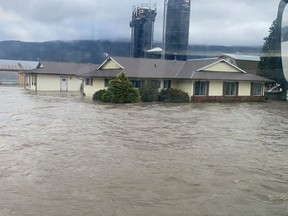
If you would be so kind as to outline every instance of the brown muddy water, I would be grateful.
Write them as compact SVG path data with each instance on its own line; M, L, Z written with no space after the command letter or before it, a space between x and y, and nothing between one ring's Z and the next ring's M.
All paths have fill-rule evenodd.
M93 103L88 99L83 99L78 95L66 95L47 93L33 94L17 87L0 86L0 216L9 216L86 216L90 215L141 216L159 215L163 216L186 215L198 216L271 215L288 216L288 102L283 102L212 104L157 104L159 103L117 105Z

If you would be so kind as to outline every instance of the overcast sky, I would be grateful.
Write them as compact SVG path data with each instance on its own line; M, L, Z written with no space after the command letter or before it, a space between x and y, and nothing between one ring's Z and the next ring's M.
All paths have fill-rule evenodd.
M0 7L0 41L7 40L36 41L61 40L112 39L123 39L130 40L131 31L129 24L132 14L132 6L142 3L149 3L150 0L58 0L1 0ZM226 45L263 45L263 38L267 36L269 28L277 15L278 5L281 0L191 0L192 4L190 19L190 29L189 44ZM163 15L164 0L151 0L150 3L157 3L157 14L155 24L155 41L162 41Z

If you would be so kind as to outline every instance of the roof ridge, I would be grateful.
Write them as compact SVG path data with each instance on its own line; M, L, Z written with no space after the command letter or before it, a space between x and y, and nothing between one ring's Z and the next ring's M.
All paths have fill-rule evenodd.
M176 74L174 78L177 78L178 75L182 69L186 62L187 61L183 61L183 62L181 66Z

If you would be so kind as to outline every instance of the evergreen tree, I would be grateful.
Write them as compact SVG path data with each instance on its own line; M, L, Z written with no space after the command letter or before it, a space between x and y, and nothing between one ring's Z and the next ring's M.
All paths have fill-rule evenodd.
M259 65L259 75L273 80L280 84L284 91L285 93L287 86L287 84L283 74L282 64L281 57L281 34L279 26L279 22L276 18L269 29L269 34L268 36L264 38L264 43L262 49Z
M107 90L102 96L102 100L106 102L119 103L131 103L140 102L141 98L138 89L134 89L131 82L129 81L127 75L126 77L125 73L121 73L112 80L110 82Z

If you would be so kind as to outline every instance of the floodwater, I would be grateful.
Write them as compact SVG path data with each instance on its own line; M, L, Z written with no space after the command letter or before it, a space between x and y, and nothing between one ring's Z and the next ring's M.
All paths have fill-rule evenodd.
M65 95L58 93L30 93L18 87L0 86L0 216L7 216L91 216L97 215L120 216L161 216L190 215L194 216L274 215L288 216L288 102L208 104L163 104L157 103L116 105L95 103L78 95Z

